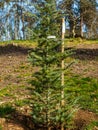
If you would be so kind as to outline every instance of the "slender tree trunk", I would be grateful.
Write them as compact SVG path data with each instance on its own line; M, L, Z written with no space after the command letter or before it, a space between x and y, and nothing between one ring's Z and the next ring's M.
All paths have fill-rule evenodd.
M23 0L21 0L21 6L22 4L21 9L21 15L22 27L23 39L25 39L25 28L24 23L24 19L23 8L22 10L23 6Z
M72 37L73 37L73 32L72 34L73 26L73 21L70 21L69 25L70 23L70 31L69 36Z
M14 26L14 32L15 40L18 39L18 9L17 4L18 4L16 0L15 5L15 10L14 21L15 19Z
M17 37L17 20L16 15L15 13L15 17L14 20L15 18L14 27L14 38L16 41Z
M73 38L74 38L76 34L75 31L75 20L74 22L72 32L72 34Z
M83 23L83 16L81 15L80 28L80 34L82 38L83 36L83 29L82 31Z

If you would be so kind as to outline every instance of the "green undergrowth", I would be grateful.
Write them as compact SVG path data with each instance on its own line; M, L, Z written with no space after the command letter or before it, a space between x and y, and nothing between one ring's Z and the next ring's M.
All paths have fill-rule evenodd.
M96 78L85 77L85 78L81 76L77 75L69 74L65 76L65 95L67 94L69 95L69 99L67 100L71 100L70 101L74 99L78 98L78 99L77 103L79 104L81 108L91 111L92 111L98 114L98 101L97 103L98 99L98 79ZM19 96L20 99L21 97L21 96L25 95L25 90L27 90L28 86L22 85L15 86L17 85L12 86L12 84L11 83L10 85L5 87L0 90L0 98L2 101L5 96L7 100L7 98L16 99L18 94ZM16 103L15 104L19 106L24 105L25 103L24 99L22 102L22 100L18 100L14 102ZM13 94L14 92L14 96Z
M98 44L98 39L90 39L86 40L88 39L76 38L65 38L65 46L73 46L74 47L80 44L85 45L89 44L87 45L91 44L89 45L94 44Z
M75 45L82 44L86 45L84 44L98 44L98 39L89 39L75 38L65 38L65 45L67 46L72 45L70 46L74 45L73 46ZM22 45L28 47L33 47L37 45L37 42L33 40L11 40L7 41L0 41L0 45L6 45L10 44L17 45Z
M0 41L0 45L7 45L12 44L16 46L21 45L23 45L25 47L33 47L37 45L37 42L32 40L10 40L8 41Z
M0 130L2 130L2 125L0 123Z
M97 103L98 99L98 80L97 78L83 77L82 77L78 75L69 74L65 76L65 95L69 95L68 98L69 96L68 100L71 101L77 98L78 99L77 104L79 104L79 106L83 109L87 110L92 111L98 114L98 101ZM22 99L24 100L20 100L21 98L21 96L25 95L25 90L29 87L27 86L23 86L25 85L21 86L22 85L17 86L12 86L10 85L6 87L1 89L0 92L0 99L4 98L5 96L6 98L6 99L10 97L10 98L14 99L15 101L14 102L16 106L22 106L26 104L27 102L28 104L28 100ZM15 100L17 98L17 95L20 95L20 99ZM13 94L14 92L14 96Z
M11 91L12 91L12 87L7 87L9 86L6 87L1 89L0 92L0 97L8 96L12 96Z
M24 99L20 100L17 100L14 102L15 106L21 107L30 103L30 100L28 99Z
M6 87L1 89L0 92L0 100L2 101L6 101L7 103L7 99L11 98L10 99L10 101L17 98L18 95L18 98L21 98L21 96L25 96L25 92L27 89L25 85L11 85L13 84L6 86ZM14 94L13 95L13 93L14 93Z
M15 111L15 107L14 109L11 104L4 104L0 106L0 116L1 118L8 117L11 113Z
M82 77L78 75L73 75L75 76L65 76L65 84L66 82L65 87L66 85L65 90L65 94L66 94L70 95L68 100L70 100L70 101L76 98L78 98L78 103L82 109L86 109L87 110L92 111L98 114L98 101L97 103L98 99L98 79L94 78L86 77Z
M93 121L88 125L86 126L84 130L97 130L98 126L98 121Z

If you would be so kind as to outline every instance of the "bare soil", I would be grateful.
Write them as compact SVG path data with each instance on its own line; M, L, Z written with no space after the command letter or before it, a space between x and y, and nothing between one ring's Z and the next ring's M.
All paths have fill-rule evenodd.
M30 49L32 48L21 47L23 46L17 46L11 44L4 46L5 45L0 46L0 91L3 93L0 93L0 105L5 103L10 102L12 103L18 99L30 99L30 91L26 88L31 86L29 83L30 80L33 72L37 70L37 68L33 68L29 62L27 56L28 58L28 51L32 50ZM74 56L77 62L73 65L72 69L73 73L79 74L80 75L98 78L98 45L86 46L88 45L84 46L81 45L76 48L76 53ZM27 111L31 108L28 108L27 106L20 109L16 109L18 110L14 113L13 112L10 119L4 118L0 118L0 126L2 126L2 130L35 130L30 117L28 114L29 112ZM79 111L76 116L75 121L75 123L77 127L75 130L84 130L84 126L93 120L98 120L98 116L97 116L93 113L87 111L79 110ZM98 130L98 127L97 127L93 129L96 130ZM7 89L5 93L5 91L3 92L4 89ZM10 92L8 91L10 88Z

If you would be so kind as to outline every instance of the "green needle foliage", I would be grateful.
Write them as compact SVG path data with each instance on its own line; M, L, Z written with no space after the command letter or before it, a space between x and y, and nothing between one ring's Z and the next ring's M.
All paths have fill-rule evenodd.
M65 99L67 98L62 99L61 92L64 89L65 85L63 87L61 84L61 78L62 72L64 72L66 68L64 69L61 68L61 61L66 58L70 54L70 50L65 50L67 51L63 54L60 49L61 47L62 40L61 40L59 35L60 33L60 27L61 21L59 24L58 22L62 17L61 13L58 9L57 11L55 0L46 0L42 2L40 0L36 6L38 10L38 14L37 19L39 20L35 31L35 35L38 43L37 47L30 53L29 58L31 61L33 66L34 66L38 67L38 71L37 71L33 74L32 85L34 88L32 92L32 99L33 97L32 104L32 115L33 121L37 126L44 127L44 129L48 129L56 127L60 127L61 124L64 123L66 127L71 125L71 119L73 116L74 111L75 113L74 102L70 103ZM53 39L47 37L51 35L55 35L57 37ZM63 106L60 104L63 99L65 101L65 105Z

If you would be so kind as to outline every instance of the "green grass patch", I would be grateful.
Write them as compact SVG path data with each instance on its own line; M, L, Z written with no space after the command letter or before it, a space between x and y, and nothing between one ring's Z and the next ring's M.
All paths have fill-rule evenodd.
M32 40L11 40L7 41L0 41L0 45L6 45L11 44L19 46L17 45L23 45L25 47L33 47L37 45L37 42Z
M98 130L95 128L98 128L98 121L92 121L89 125L88 124L84 130L95 130L93 129Z
M98 39L90 39L90 40L78 38L65 38L65 46L71 46L69 45L74 46L75 46L79 44L98 44ZM33 40L11 40L7 41L0 41L0 45L14 44L13 45L15 44L16 45L23 45L25 47L33 47L37 46L37 42Z
M92 39L90 40L78 38L65 38L65 46L71 46L75 47L80 44L84 45L89 44L98 44L98 39Z
M0 90L0 97L8 96L12 96L11 92L10 94L10 89L11 88L7 87Z
M2 125L0 123L0 130L2 130Z
M66 75L65 81L66 85L65 90L65 94L66 94L70 95L69 100L72 100L76 98L79 98L78 103L79 104L81 108L96 112L97 114L98 112L98 101L97 103L98 99L98 79L91 78L87 77L84 78L77 75L75 76L69 76L67 77Z
M21 107L25 105L28 105L30 102L30 100L26 99L22 100L16 100L15 103L16 106Z
M26 87L25 85L18 85L20 86L16 85L11 85L13 84L6 86L6 87L1 89L0 92L0 97L13 97L14 98L17 93L18 95L22 90L23 89L27 88ZM18 91L19 88L19 92ZM14 91L14 95L13 93ZM16 92L15 93L15 91L16 91ZM21 91L20 90L21 89Z
M11 114L11 113L15 111L15 109L9 104L5 104L7 105L1 105L0 108L0 117L6 117Z

